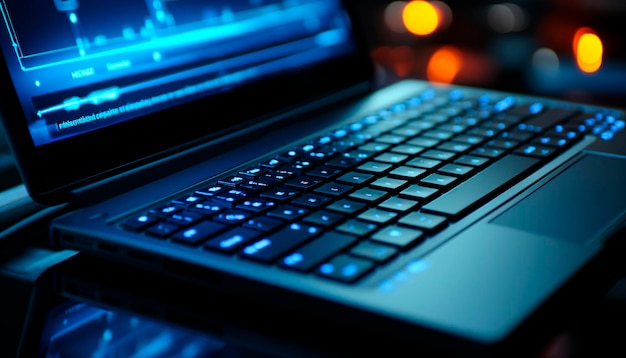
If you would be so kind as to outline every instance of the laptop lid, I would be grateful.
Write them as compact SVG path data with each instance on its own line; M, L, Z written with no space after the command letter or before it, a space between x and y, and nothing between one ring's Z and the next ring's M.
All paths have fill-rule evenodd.
M373 71L364 43L353 32L353 20L340 0L206 2L198 0L174 1L112 0L104 2L62 0L30 2L2 0L0 9L3 25L0 31L0 84L0 101L3 120L26 187L35 200L48 204L68 201L72 190L220 137L303 103L372 83Z

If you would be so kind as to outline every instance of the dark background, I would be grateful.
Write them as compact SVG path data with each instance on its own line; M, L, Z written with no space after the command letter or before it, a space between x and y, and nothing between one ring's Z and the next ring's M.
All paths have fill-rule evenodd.
M483 1L449 0L433 2L446 4L449 10L448 25L428 36L420 36L394 31L385 19L385 12L394 1L371 0L358 2L372 50L372 55L383 71L382 81L388 82L400 77L411 77L427 79L426 70L429 61L437 50L445 46L454 48L461 56L461 67L453 82L459 84L541 95L623 108L626 104L626 49L623 38L626 16L626 2L619 0L551 0ZM603 45L602 65L598 71L593 73L584 73L577 68L573 48L573 40L577 29L588 27L599 37ZM401 22L400 16L394 16L392 24Z

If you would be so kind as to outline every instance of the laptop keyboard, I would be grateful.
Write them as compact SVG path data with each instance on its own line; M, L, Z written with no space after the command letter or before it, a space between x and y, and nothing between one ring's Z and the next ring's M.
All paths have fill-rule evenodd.
M401 253L435 238L436 234L516 182L531 170L560 154L589 132L607 140L624 126L624 121L611 112L584 113L572 108L548 107L540 102L520 103L512 96L493 98L488 95L466 94L459 90L430 90L265 160L124 220L120 225L126 230L204 251L218 253L347 283L356 282L378 267L387 264Z

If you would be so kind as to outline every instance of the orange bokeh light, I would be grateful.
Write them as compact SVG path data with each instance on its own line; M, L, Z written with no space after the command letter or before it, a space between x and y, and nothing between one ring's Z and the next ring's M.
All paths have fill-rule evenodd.
M407 3L403 10L402 15L403 23L407 30L415 35L424 36L429 35L436 31L440 24L440 15L438 9L432 4L426 1L420 0L415 0Z
M461 69L463 61L461 52L456 48L452 46L443 46L436 51L431 57L428 63L426 73L427 79L432 82L436 82L448 84L452 83Z
M592 29L586 28L580 28L576 33L573 40L573 49L577 64L580 70L586 73L593 73L598 71L602 65L603 55L603 46L602 42Z

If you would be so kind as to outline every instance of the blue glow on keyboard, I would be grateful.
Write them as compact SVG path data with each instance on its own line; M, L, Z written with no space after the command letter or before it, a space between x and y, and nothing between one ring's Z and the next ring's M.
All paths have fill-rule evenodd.
M257 208L261 207L265 204L263 202L257 201L246 201L245 200L244 205L246 205ZM268 203L268 206L271 206L271 203Z
M589 119L584 120L584 124L588 126L592 126L596 123L596 119L592 118L587 118Z
M491 97L487 94L483 94L478 98L478 102L480 106L484 106L488 105L491 101Z
M399 270L401 271L397 271L393 276L394 280L399 281L407 281L409 278L408 272L404 270Z
M324 274L332 274L334 271L335 270L334 265L330 264L331 263L327 263L320 266L320 272Z
M238 244L243 241L243 237L240 235L235 235L231 237L220 242L220 247L224 248L228 248L233 247L233 246Z
M406 110L406 105L402 103L398 104L396 104L392 106L391 110L394 112L398 113L402 112Z
M538 149L534 146L528 146L528 147L524 149L524 153L529 154L535 153L534 152Z
M335 29L337 30L332 30L324 32L319 34L315 37L316 43L320 46L324 47L328 47L339 44L347 39L347 33L342 29Z
M210 188L209 187L208 192L214 193L219 191L223 189L221 186L214 186Z
M210 205L200 204L196 204L195 207L199 209L214 211L216 212L221 210L221 207L216 205Z
M532 114L536 114L542 111L544 107L542 103L537 102L537 103L532 104L529 108L529 112Z
M414 108L412 107L416 107L420 105L421 105L422 101L421 98L417 97L415 97L410 99L406 102L408 106Z
M478 124L478 119L474 117L466 117L465 120L466 120L466 124L470 126L474 126L474 125Z
M413 275L417 275L427 270L429 266L428 262L423 259L414 259L407 264L403 269L399 270L394 273L388 278L380 282L378 286L378 290L384 293L389 293L394 291L398 289L400 285L410 281Z
M613 139L614 135L614 133L610 131L606 131L600 134L601 139L602 139L607 141Z
M186 230L183 235L184 235L185 238L191 238L198 234L198 233L197 229L188 229L190 230Z
M290 229L293 230L301 230L301 226L300 225L296 223L292 223L290 226Z
M237 221L242 220L246 218L246 214L227 214L226 216L226 220L231 221Z
M436 94L434 90L430 89L421 94L421 96L425 101L429 101L435 98Z
M372 115L373 116L369 116L363 119L363 122L367 124L374 124L378 122L379 118L380 117L376 116Z
M341 129L336 131L335 130L334 135L335 137L339 138L343 137L347 135L347 131L345 129Z
M509 96L497 102L494 106L494 111L497 112L502 112L508 109L514 105L515 103L515 98L510 96Z
M380 247L375 250L376 255L381 256L386 254L389 250L389 248L385 247Z
M363 128L363 124L359 122L357 122L350 125L350 129L353 131L358 131L362 129Z
M395 286L391 280L383 280L378 286L379 291L386 293L388 293L394 291L395 287Z
M526 123L521 123L518 125L518 129L522 130L526 130L528 126Z
M342 275L346 277L350 277L355 275L358 271L358 266L355 264L347 264L342 270Z
M389 236L394 237L398 237L402 236L402 231L398 229L393 229L388 232Z
M565 127L562 125L556 125L553 130L558 133L564 133L567 138L570 139L577 137L577 133L586 133L590 132L595 135L599 136L601 139L606 141L611 140L615 137L615 133L625 127L626 123L621 119L617 119L616 115L603 113L596 113L594 117L590 117L585 119L579 124L575 126L575 130L566 131ZM560 146L567 144L566 140L561 139L556 144Z
M424 271L428 268L428 264L426 261L422 260L415 260L406 265L407 271L414 274L415 273L419 273Z
M292 266L302 261L303 259L303 255L299 253L295 253L288 256L283 259L284 264L287 265Z
M388 117L392 114L390 110L386 109L385 109L378 111L378 116L381 117Z
M113 338L113 333L111 329L105 329L102 336L102 340L105 342L110 342Z
M311 197L307 199L307 203L308 202L312 204L313 204L317 203L319 199L314 197Z
M456 101L462 99L463 97L463 92L457 88L449 93L449 97L452 101Z
M265 248L271 245L271 240L266 238L266 239L261 240L249 246L244 249L244 253L249 255L253 255Z

